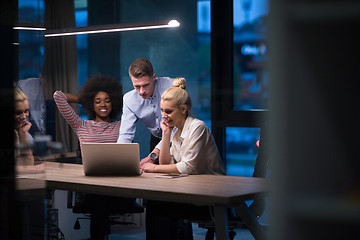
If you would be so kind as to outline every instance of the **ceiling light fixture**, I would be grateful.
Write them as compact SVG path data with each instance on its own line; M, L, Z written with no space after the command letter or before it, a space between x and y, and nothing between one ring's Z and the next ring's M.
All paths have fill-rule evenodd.
M22 30L39 31L45 31L46 29L43 23L35 22L17 22L13 28L15 30Z
M172 28L179 27L180 23L176 20L172 20L168 22L163 21L153 22L138 23L118 24L103 25L95 26L82 27L72 28L57 30L46 30L45 37L46 37L69 36L83 34L107 33L112 32L132 31L137 30L159 29L162 28Z
M13 27L14 30L24 30L39 31L45 31L46 29L47 28L33 27L23 27L19 26L17 27Z

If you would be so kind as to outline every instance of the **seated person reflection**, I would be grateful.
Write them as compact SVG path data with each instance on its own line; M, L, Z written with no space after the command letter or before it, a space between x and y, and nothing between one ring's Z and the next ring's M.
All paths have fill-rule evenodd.
M111 121L121 111L122 105L122 88L119 82L113 78L108 76L97 75L86 81L81 90L78 96L60 91L56 91L53 96L59 111L76 133L80 143L80 149L84 142L113 143L117 142L121 121ZM92 239L104 239L109 229L109 225L108 220L109 214L119 208L130 207L135 204L135 199L113 197L91 194L85 194L83 202L89 210L91 214L90 233ZM82 105L91 120L85 120L77 115L69 103L78 103Z
M44 163L34 166L34 157L32 152L30 143L29 138L29 131L31 127L31 123L26 120L29 115L29 105L27 96L19 89L15 88L14 91L14 119L15 149L16 169L17 173L31 173L42 172L45 168Z
M17 88L18 88L24 92L28 98L30 109L29 115L28 119L32 126L29 132L31 136L28 136L31 138L30 141L32 144L34 141L35 135L46 135L46 103L45 99L44 94L46 87L45 75L41 73L39 78L30 78L19 80L16 84Z
M161 101L160 105L163 121L161 122L162 134L162 142L159 160L159 165L151 163L147 163L142 166L143 171L147 172L170 173L199 174L225 174L225 172L218 150L210 130L203 121L189 116L189 112L191 108L191 100L190 96L186 90L186 82L184 78L176 78L173 82L173 87L165 90L161 97ZM147 239L193 239L192 234L191 223L187 224L188 233L180 233L180 229L186 229L181 224L181 219L190 218L195 215L209 216L209 206L201 207L190 204L182 204L152 201L148 201L146 215L146 227ZM171 133L175 126L177 128L172 136Z

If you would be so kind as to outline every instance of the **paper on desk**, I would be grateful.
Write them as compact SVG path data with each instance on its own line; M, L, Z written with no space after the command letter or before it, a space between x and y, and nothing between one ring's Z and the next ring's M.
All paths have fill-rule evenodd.
M172 173L168 174L164 174L154 176L157 178L174 178L185 177L189 175L190 174L181 174Z

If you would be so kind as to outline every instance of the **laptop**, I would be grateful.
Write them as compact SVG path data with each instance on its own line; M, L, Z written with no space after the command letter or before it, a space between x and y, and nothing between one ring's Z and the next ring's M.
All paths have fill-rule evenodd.
M84 170L84 174L88 176L133 176L141 174L140 169L140 162L139 143L121 143L123 144L115 143L82 143L82 161Z

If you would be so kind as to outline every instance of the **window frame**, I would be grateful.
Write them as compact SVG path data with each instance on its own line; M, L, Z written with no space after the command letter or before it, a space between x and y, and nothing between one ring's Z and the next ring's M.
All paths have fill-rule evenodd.
M234 70L233 66L234 62L233 53L234 48L233 31L233 1L212 0L211 3L211 101L212 109L211 114L212 132L219 149L220 154L226 166L226 127L257 127L261 128L266 122L268 110L234 110L234 93L233 88Z

